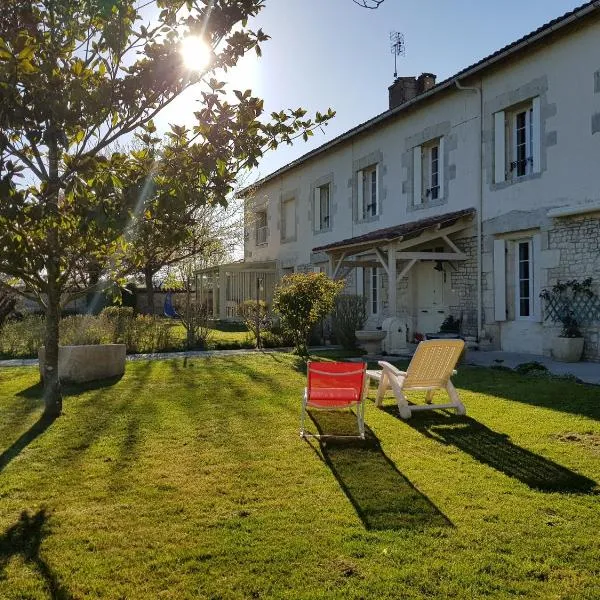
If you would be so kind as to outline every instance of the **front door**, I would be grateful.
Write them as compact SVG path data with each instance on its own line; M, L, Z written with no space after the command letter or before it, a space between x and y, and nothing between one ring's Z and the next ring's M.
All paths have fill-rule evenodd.
M418 264L416 271L417 276L416 279L417 290L416 297L417 331L422 334L438 332L442 323L447 316L448 310L444 297L445 280L449 275L443 272L433 269L437 262L431 261L424 261Z

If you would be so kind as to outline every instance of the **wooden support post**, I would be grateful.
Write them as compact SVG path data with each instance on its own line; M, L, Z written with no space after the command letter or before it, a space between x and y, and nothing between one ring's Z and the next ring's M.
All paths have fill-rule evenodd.
M388 296L389 316L395 316L397 312L397 278L396 251L395 246L390 246L388 250L388 263L387 267L388 279Z

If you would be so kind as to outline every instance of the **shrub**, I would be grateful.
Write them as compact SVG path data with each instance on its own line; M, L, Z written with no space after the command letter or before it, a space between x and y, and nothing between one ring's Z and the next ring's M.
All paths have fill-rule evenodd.
M16 320L8 320L5 324L0 337L0 352L4 355L13 358L21 358L37 356L38 348L43 345L44 333L44 318L40 315L26 315L22 319Z
M440 327L440 332L447 333L459 333L461 325L461 320L456 318L450 315L445 318Z
M59 326L59 336L60 344L64 346L89 345L109 343L113 340L113 329L110 323L106 323L101 319L93 315L74 315L62 319Z
M337 342L345 349L355 349L357 346L355 331L363 328L367 319L366 306L366 297L359 295L342 294L335 299L334 307L332 313L332 330Z
M166 351L173 348L173 337L171 329L171 323L160 317L152 315L138 315L129 322L125 335L125 341L128 353L148 353Z
M247 329L253 336L256 342L256 346L259 348L263 347L262 340L264 332L270 329L272 323L269 315L268 304L262 300L248 300L239 304L237 308L238 315L242 318Z
M312 328L332 310L336 296L341 292L344 286L344 280L335 281L331 279L324 273L295 273L284 277L275 290L273 305L275 310L281 315L281 323L283 330L290 334L297 352L302 357L308 357L307 341Z
M112 334L111 339L112 343L124 343L126 338L126 333L134 314L134 310L133 307L121 306L112 306L102 310L101 315L101 319L106 322L109 327L112 328Z

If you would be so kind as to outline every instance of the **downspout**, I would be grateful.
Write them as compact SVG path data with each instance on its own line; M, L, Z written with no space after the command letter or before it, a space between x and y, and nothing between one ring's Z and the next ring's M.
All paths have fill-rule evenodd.
M478 94L480 109L479 113L480 127L480 131L478 149L478 161L479 165L478 172L478 189L477 224L477 326L477 342L481 341L483 328L482 323L482 219L483 197L484 192L483 185L483 106L482 83L477 87L473 87L463 86L458 79L455 82L457 89L464 91L474 92Z

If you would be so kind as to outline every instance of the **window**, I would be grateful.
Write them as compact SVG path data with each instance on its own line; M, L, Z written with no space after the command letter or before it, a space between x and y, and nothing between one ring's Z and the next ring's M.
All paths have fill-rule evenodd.
M315 231L321 231L330 229L331 225L330 210L330 184L326 184L315 188L315 194L314 225Z
M267 223L267 211L260 211L256 213L256 245L261 245L267 243L268 232Z
M358 188L358 209L362 219L365 220L369 218L377 216L379 212L378 181L378 172L379 170L376 164L358 172L357 184Z
M515 181L522 177L540 172L541 168L540 158L541 150L540 119L540 98L536 97L506 111L495 112L495 182Z
M442 137L430 141L425 144L414 148L413 183L414 190L413 205L417 206L428 202L440 200L444 198L443 181L443 158L444 138Z
M526 319L533 317L533 279L532 256L532 244L531 240L517 242L515 255L516 259L516 317Z
M282 202L281 207L281 241L287 241L295 239L296 235L296 223L295 204L295 200L292 198Z
M379 312L379 282L380 280L377 268L365 268L363 271L363 289L368 300L368 307L370 315L377 315Z
M520 177L533 173L533 155L532 134L533 110L531 106L510 115L509 125L512 144L512 151L509 157L509 169L513 176Z

